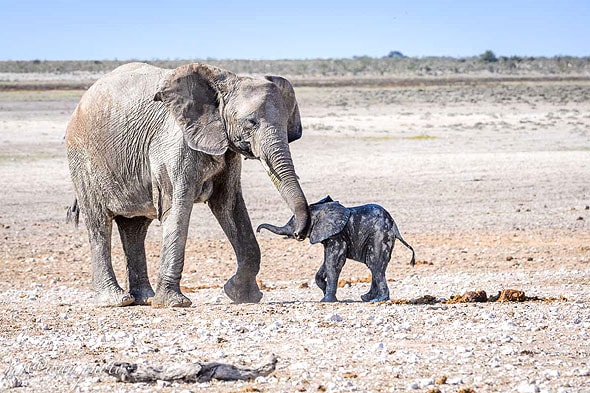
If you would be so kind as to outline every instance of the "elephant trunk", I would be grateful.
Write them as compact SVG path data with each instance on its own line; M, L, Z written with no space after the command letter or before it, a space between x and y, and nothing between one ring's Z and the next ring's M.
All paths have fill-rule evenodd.
M291 237L293 237L293 228L287 225L280 227L273 225L265 223L261 224L257 227L257 232L260 232L261 229L265 229L275 234L280 235Z
M294 168L287 141L276 138L265 145L262 145L260 159L273 183L281 195L294 215L293 229L292 236L298 240L305 240L310 223L310 214L308 205L304 194L297 179Z

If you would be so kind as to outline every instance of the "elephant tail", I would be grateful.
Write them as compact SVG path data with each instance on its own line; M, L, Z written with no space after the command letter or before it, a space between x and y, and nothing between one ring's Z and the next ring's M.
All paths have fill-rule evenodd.
M400 236L396 238L399 239L401 243L405 245L408 249L410 249L412 253L412 257L410 263L411 267L415 265L415 252L412 246L411 246L399 235Z
M80 209L79 208L78 199L76 198L72 204L72 205L68 207L66 219L66 223L71 223L72 221L77 229L79 222Z
M398 228L397 227L394 222L393 228L394 234L394 235L396 239L400 240L401 243L409 249L410 249L412 253L412 257L410 263L411 267L415 265L415 252L412 246L407 243L403 238L400 233Z

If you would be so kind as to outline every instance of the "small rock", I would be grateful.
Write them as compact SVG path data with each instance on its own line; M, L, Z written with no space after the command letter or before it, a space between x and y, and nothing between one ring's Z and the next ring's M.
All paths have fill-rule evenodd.
M416 390L420 388L417 382L414 382L407 385L406 386L406 390Z
M423 388L434 385L435 383L435 381L431 378L425 378L417 381L418 384L420 388Z
M288 369L292 371L295 370L305 370L309 369L310 365L306 362L297 362L299 363L294 363L289 366Z
M394 332L407 332L411 331L411 325L409 322L405 322L398 325L395 325L393 328Z
M265 330L270 331L275 331L281 327L282 326L280 322L281 321L275 320L266 327Z
M159 388L169 387L172 384L168 381L160 380L158 380L157 379L156 384Z
M327 318L328 321L338 322L342 322L343 320L343 319L339 314L336 313L329 315Z
M523 382L518 386L517 391L519 393L539 393L540 389L537 385L533 384L529 384L528 382Z
M560 376L560 372L557 370L546 370L544 373L545 376L548 377L552 378L556 378Z
M46 323L40 322L37 325L37 327L41 330L51 330L51 329Z
M4 376L0 377L0 388L3 389L10 389L15 388L22 387L22 382L18 377L11 375L7 376Z

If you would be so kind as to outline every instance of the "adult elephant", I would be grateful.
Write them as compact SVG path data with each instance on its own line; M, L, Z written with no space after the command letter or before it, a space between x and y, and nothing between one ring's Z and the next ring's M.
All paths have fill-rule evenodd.
M242 196L241 183L241 156L259 159L274 184L296 218L295 232L299 239L305 238L309 222L309 212L306 199L297 180L288 143L301 137L300 115L292 86L286 79L274 76L256 78L243 76L212 66L196 63L169 70L141 63L132 63L120 67L96 82L82 97L69 122L65 139L70 171L77 199L72 208L76 221L81 210L88 230L92 264L92 280L96 303L101 306L123 306L133 304L150 304L155 307L179 307L191 305L190 300L180 292L180 285L189 221L193 203L206 201L234 248L238 264L236 273L224 286L225 293L235 302L259 302L262 296L256 281L260 263L260 252ZM155 294L148 279L144 243L148 227L154 218L162 221L163 237L158 279ZM113 219L118 226L127 264L129 292L124 291L117 282L111 263L111 236Z

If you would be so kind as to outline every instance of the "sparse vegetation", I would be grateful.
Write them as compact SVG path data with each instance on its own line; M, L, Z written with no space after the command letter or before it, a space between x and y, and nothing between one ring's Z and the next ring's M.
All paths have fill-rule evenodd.
M402 52L398 51L390 51L387 56L389 58L404 58L406 57Z
M419 134L421 135L417 135L406 137L403 139L414 140L433 140L438 138L435 136L430 135L426 134Z
M496 56L493 51L489 50L486 50L485 52L480 55L480 59L484 62L489 63L494 63L498 61L497 57Z
M557 56L552 58L540 57L496 57L493 51L489 50L479 56L462 58L440 57L405 57L401 52L393 51L383 58L375 58L367 56L357 56L353 58L290 60L226 60L210 59L154 60L145 61L159 67L174 68L190 62L204 62L240 73L263 74L273 73L293 77L426 77L445 77L491 73L512 76L541 75L554 75L561 74L590 76L590 57ZM106 73L121 65L135 60L124 60L52 61L44 60L22 61L0 61L0 73L38 73L63 74L75 72Z

